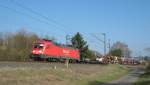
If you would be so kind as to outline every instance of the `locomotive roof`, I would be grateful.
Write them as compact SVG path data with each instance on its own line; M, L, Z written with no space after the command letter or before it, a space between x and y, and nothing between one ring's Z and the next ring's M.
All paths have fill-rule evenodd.
M52 43L63 48L76 49L78 48L76 48L71 45L67 45L54 42Z
M43 39L42 40L46 41L51 42L56 45L63 48L76 49L78 48L76 48L71 45L67 45L58 43L53 41L54 40Z

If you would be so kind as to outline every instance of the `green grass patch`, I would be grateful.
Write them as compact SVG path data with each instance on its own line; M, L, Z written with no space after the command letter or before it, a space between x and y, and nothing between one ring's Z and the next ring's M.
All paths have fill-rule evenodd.
M100 71L102 72L99 72L93 76L86 78L85 79L86 81L82 84L80 83L79 85L97 85L105 83L113 80L118 79L124 75L128 73L129 70L125 67L121 65L110 65L103 70Z

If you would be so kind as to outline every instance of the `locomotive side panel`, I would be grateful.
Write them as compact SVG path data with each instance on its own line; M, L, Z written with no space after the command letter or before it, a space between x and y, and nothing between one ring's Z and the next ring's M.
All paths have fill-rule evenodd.
M45 54L49 57L61 57L61 49L58 47L52 44L53 45L50 45L46 46L44 53Z

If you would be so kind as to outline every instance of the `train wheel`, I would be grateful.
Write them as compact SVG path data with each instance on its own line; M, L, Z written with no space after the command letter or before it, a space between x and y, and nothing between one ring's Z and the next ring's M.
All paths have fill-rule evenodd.
M47 61L50 62L51 62L51 58L47 58Z

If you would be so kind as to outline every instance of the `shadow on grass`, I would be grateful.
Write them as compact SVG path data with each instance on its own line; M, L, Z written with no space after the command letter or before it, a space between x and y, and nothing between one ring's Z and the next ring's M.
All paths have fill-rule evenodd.
M126 83L121 82L123 83L119 82L120 83L107 83L96 81L91 81L93 82L89 82L88 85L150 85L150 81L145 81L139 82L135 84L126 82Z
M148 81L142 81L135 84L133 85L150 85L150 81L146 80Z
M144 78L149 78L150 76L150 72L147 72L143 74L140 76Z
M135 85L150 85L150 72L147 72L143 74L140 76L140 79L141 81L136 82Z
M88 84L86 85L150 85L150 81L148 80L144 80L146 81L141 81L137 83L125 82L126 83L121 82L115 83L106 83L98 81L94 81L88 82Z
M88 85L133 85L130 83L107 83L96 81L91 81L93 82L89 82Z
M92 81L87 83L89 84L87 85L98 85L103 84L103 82L97 81Z

